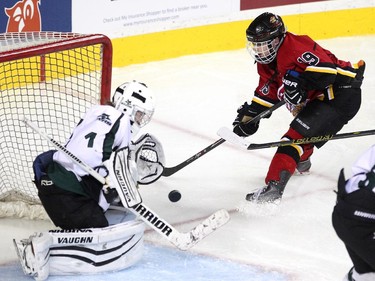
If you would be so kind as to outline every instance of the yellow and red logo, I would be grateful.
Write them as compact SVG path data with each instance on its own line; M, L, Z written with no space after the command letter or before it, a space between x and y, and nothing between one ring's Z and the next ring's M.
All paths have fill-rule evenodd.
M5 8L5 13L9 18L7 26L6 32L18 32L37 31L41 31L41 14L39 8L39 0L22 0L18 2L11 8Z

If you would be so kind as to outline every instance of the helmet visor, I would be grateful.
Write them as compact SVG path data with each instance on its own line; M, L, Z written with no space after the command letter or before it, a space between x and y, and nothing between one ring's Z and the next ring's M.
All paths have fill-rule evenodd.
M149 123L152 117L153 113L153 111L144 109L137 106L134 106L134 120L133 120L140 128L144 126Z
M272 62L275 58L277 53L277 51L279 44L279 38L273 38L275 39L265 41L263 42L255 42L247 41L247 49L252 57L254 58L254 60L262 64L268 64Z

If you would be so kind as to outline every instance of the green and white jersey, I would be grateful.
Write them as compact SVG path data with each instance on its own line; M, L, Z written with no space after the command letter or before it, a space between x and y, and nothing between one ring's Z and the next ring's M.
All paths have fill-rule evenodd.
M101 166L104 161L108 159L113 151L119 148L125 147L129 145L131 137L131 124L128 116L120 112L110 105L95 105L89 109L74 129L70 138L65 146L71 153L93 168ZM88 174L59 150L53 156L54 161L58 163L68 170L73 172L79 177L83 176Z

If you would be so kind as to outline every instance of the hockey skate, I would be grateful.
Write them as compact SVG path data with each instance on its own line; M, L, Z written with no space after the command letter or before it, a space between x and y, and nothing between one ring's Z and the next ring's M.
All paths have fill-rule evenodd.
M281 199L283 191L278 187L278 183L275 181L270 181L267 186L263 187L259 189L254 192L248 193L246 196L246 200L252 202L260 204L265 203L273 203L278 204Z
M297 165L295 173L295 175L308 175L310 173L310 169L312 165L310 159L310 158L307 159L303 161L300 161Z
M246 200L252 202L259 204L268 203L272 203L279 204L281 200L286 184L291 176L291 174L287 171L281 171L280 174L280 181L269 181L268 185L246 195Z

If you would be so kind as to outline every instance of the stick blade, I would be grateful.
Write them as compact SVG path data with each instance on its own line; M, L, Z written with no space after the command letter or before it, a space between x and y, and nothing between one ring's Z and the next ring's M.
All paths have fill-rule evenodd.
M218 131L217 134L222 138L231 143L244 149L247 149L250 144L251 143L244 138L240 137L234 133L229 128L225 127L221 127Z
M180 250L187 250L194 246L206 237L224 225L230 220L230 216L227 210L223 209L217 211L203 221L188 233L183 233L177 240L175 244Z

